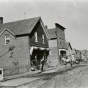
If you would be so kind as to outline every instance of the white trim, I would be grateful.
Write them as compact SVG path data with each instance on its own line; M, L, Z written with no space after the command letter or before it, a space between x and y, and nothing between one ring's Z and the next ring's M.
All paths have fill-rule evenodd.
M43 33L42 36L42 43L45 43L45 37Z
M40 18L40 23L42 26L48 40L49 39L49 35L48 32L46 31L47 30L46 27L44 25L42 19ZM46 29L46 30L45 30Z
M47 48L45 49L48 51L51 49Z
M38 42L38 35L36 31L35 34L35 42Z
M33 49L38 49L40 47L33 47Z
M41 50L45 50L49 51L51 49L47 48L39 47L31 46L30 49L31 52L29 53L32 54L34 48L36 51L37 49Z
M30 47L30 53L32 56L33 48L33 47L34 46Z
M38 48L41 50L45 50L45 48Z
M10 45L9 44L9 42L6 42L6 40L9 40L10 42L10 38L9 34L6 34L5 36L5 45ZM9 36L9 38L6 37ZM7 43L8 43L8 44L7 44Z
M66 51L66 55L67 54L67 50L65 49L57 49L59 50L59 54L60 56L60 51Z
M10 29L5 28L1 33L0 36L7 30L9 32L13 35L16 35L14 33L9 30Z

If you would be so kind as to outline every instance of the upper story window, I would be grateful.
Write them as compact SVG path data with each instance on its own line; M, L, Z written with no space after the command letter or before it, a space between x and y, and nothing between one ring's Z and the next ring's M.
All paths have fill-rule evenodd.
M5 43L7 46L10 42L10 38L9 34L6 34L5 37Z
M44 34L42 34L42 43L44 43Z
M35 32L35 42L38 42L37 32Z

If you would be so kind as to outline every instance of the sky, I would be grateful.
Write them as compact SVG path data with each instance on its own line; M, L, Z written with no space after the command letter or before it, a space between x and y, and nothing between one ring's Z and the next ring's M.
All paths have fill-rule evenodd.
M44 23L44 25L47 25L49 29L55 27L55 23L58 23L66 28L65 30L65 34L66 40L68 43L69 41L72 47L73 48L80 49L80 50L84 49L88 49L88 1L86 0L0 0L0 17L4 17L3 18L4 23L20 20L36 17L42 16L41 17Z

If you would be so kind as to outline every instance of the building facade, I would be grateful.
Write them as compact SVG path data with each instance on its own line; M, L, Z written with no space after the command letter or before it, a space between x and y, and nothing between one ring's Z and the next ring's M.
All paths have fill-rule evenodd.
M65 28L59 24L57 23L55 24L56 28L56 32L57 38L57 42L58 56L58 61L59 59L58 63L60 64L62 60L62 56L63 57L67 55L66 45L65 32Z
M87 54L87 50L79 50L81 53L81 58L83 61L87 61L88 55Z
M49 53L48 36L48 34L44 25L41 19L41 17L34 17L36 18L32 18L18 21L6 23L1 23L0 26L0 67L3 67L5 72L3 73L6 74L7 74L6 70L7 66L8 68L13 67L13 68L21 66L26 66L28 67L23 69L25 70L19 68L19 73L22 73L30 70L32 68L30 67L35 65L36 70L37 69L40 69L40 61L43 57L47 60ZM11 70L8 72L8 76L12 71L12 74L16 72L16 70ZM37 66L36 64L36 60L38 61Z
M55 66L60 64L61 62L61 58L65 55L67 54L66 44L65 35L65 29L64 31L65 28L59 24L57 23L55 24L56 28L48 29L48 33L50 37L49 40L49 46L51 50L50 53L51 51L50 56L51 64Z
M49 41L50 55L50 65L52 66L56 66L58 63L58 56L57 43L57 39L56 32L56 28L51 28L53 29L47 29L48 31L49 37Z

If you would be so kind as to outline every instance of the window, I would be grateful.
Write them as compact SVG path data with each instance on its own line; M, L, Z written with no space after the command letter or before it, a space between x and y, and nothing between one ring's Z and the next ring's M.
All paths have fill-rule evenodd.
M37 32L35 32L35 42L38 42L37 36Z
M44 34L42 34L42 43L44 43Z
M9 34L6 34L5 37L5 43L7 46L10 42L10 39Z

